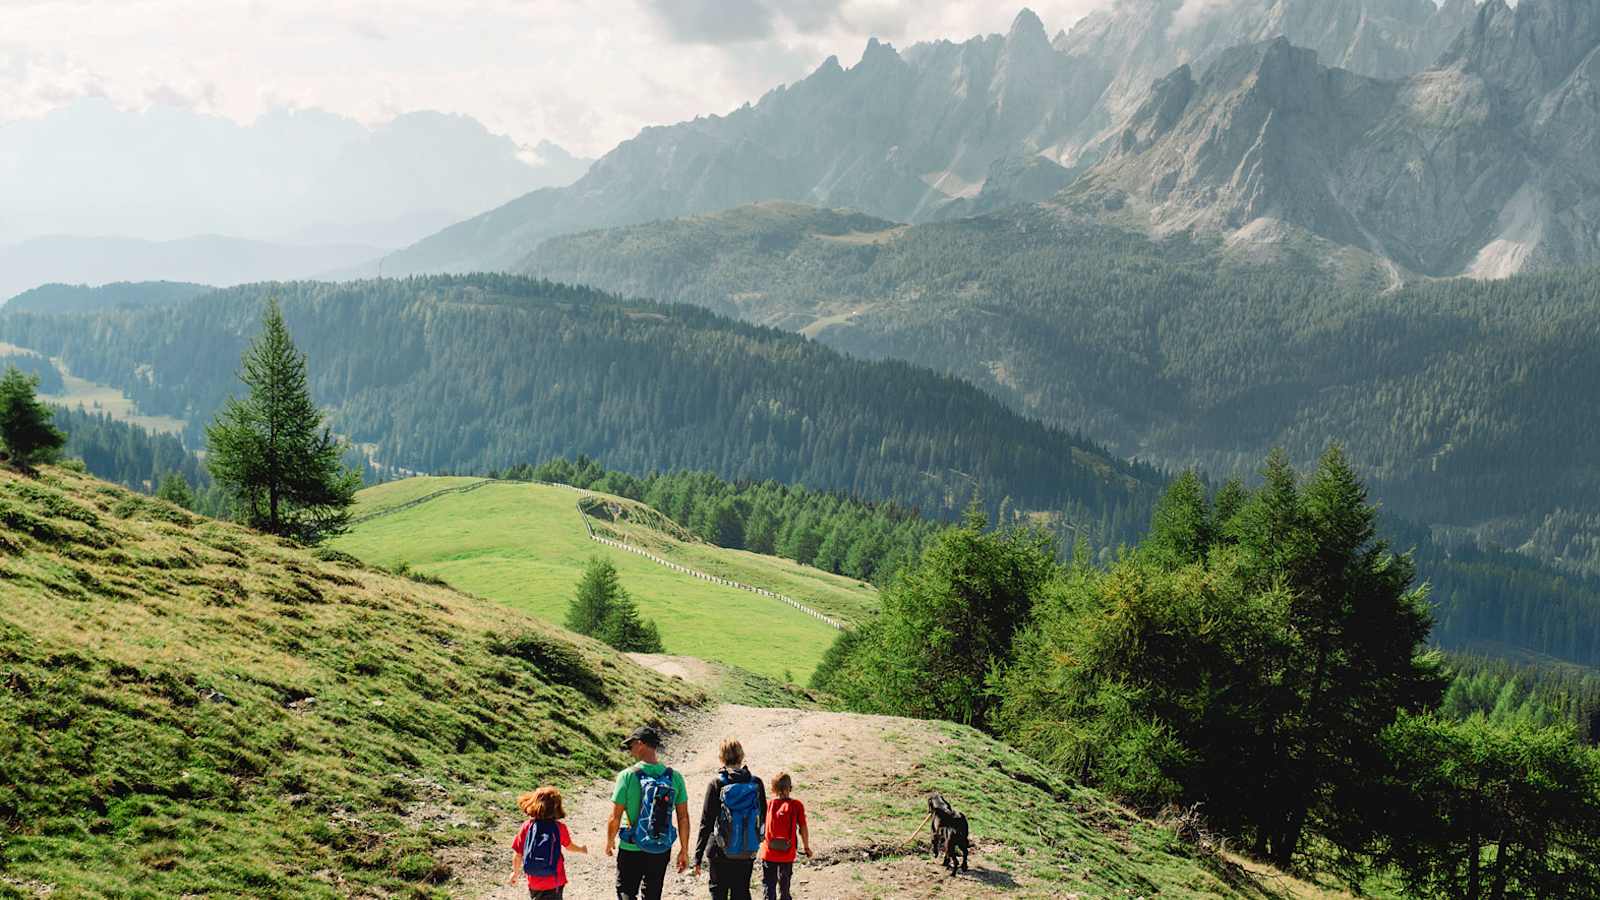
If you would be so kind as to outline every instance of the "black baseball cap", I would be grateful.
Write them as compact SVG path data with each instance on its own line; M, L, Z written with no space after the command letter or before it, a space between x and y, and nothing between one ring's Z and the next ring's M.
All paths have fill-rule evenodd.
M636 729L621 743L621 749L627 750L632 742L639 741L653 748L661 748L662 740L658 731L653 727L646 725Z

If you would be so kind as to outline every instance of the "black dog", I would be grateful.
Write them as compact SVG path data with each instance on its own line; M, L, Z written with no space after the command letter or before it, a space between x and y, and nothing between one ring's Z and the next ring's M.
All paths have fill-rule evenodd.
M968 871L969 829L966 817L955 811L942 795L935 793L927 800L932 820L932 854L936 857L943 855L942 865L948 868L951 873ZM959 869L956 856L960 852Z

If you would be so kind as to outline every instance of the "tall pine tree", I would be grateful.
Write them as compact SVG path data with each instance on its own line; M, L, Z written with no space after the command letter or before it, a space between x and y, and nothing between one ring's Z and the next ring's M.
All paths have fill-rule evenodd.
M214 478L235 500L247 524L268 533L313 543L345 531L360 476L342 465L343 446L324 424L322 414L310 398L305 358L293 344L276 301L269 301L261 333L244 354L239 378L250 390L245 399L231 398L207 431L208 465Z

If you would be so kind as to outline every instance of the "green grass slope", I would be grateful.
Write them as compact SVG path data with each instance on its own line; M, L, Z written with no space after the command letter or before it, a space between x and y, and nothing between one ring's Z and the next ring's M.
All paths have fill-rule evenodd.
M720 547L695 538L683 527L647 505L623 498L587 492L584 504L597 534L644 548L655 555L696 570L780 593L847 624L859 624L879 608L878 592L872 585L780 557Z
M658 624L666 652L720 661L771 677L806 681L837 633L829 626L776 600L683 575L637 555L602 545L588 539L576 504L582 492L547 485L495 483L467 492L451 493L359 523L333 545L369 563L389 567L403 562L416 572L441 578L457 589L499 601L551 623L561 623L585 563L592 555L610 559L644 615ZM432 479L413 479L372 489L393 495L360 501L368 505L396 501L394 506L433 492ZM461 486L453 480L439 487Z
M445 893L455 880L446 861L455 847L497 841L508 817L505 795L544 782L582 784L622 763L615 741L639 720L665 721L672 708L705 701L699 689L646 671L602 646L541 624L522 612L296 549L72 472L50 468L38 480L0 473L0 896L215 896L300 897Z
M467 476L435 476L437 477L411 478L389 482L362 490L358 493L352 511L352 517L358 520L371 515L382 513L445 491L461 490L483 483L486 479Z

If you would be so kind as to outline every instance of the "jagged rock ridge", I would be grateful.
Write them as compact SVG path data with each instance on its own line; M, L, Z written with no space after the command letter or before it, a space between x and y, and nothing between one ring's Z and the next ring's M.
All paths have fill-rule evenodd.
M1498 277L1535 268L1600 260L1600 181L1594 170L1600 146L1600 8L1589 0L1525 0L1516 8L1491 0L1432 68L1402 80L1380 80L1323 65L1312 52L1279 40L1229 51L1201 75L1182 67L1157 83L1111 141L1108 157L1062 194L1064 207L1135 222L1157 234L1190 229L1222 231L1246 242L1302 234L1366 251L1414 274Z
M1472 0L1453 0L1442 9L1425 0L1125 0L1051 40L1038 16L1024 9L1006 34L918 44L902 52L873 39L856 65L846 68L831 57L810 76L731 113L643 131L605 156L570 188L540 191L450 228L390 258L387 272L509 268L546 238L563 233L703 213L769 199L844 207L903 222L946 218L1044 198L1067 182L1077 169L1098 159L1109 129L1156 77L1187 61L1202 67L1236 44L1282 34L1373 76L1415 72L1431 61L1448 36L1469 19Z

